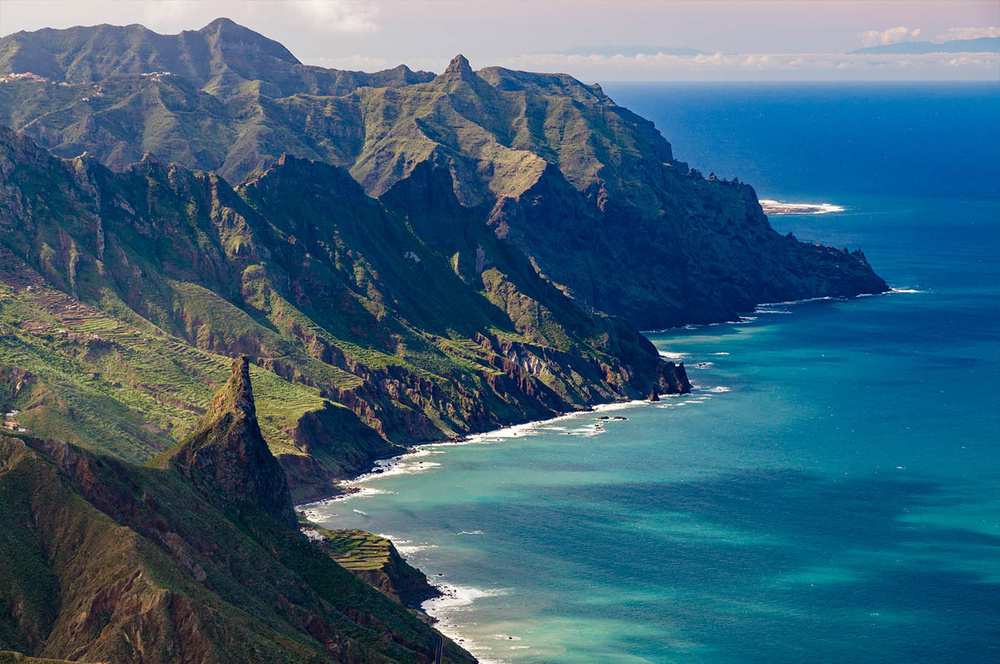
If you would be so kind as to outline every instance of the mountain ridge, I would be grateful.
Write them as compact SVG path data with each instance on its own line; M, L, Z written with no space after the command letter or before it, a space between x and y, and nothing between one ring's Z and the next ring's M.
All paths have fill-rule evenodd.
M252 355L255 381L265 386L268 409L259 423L288 475L297 501L337 493L334 481L366 470L375 459L398 454L415 442L446 439L585 407L593 403L689 389L679 367L662 362L651 344L626 323L584 311L535 273L529 262L480 225L454 198L436 197L463 231L443 253L427 245L399 213L367 196L349 175L333 166L286 157L235 191L215 175L190 171L149 158L117 174L88 158L66 161L53 158L22 135L0 132L0 275L6 304L0 307L0 364L11 367L8 401L33 432L107 450L142 463L191 433L200 406L225 380L230 355Z

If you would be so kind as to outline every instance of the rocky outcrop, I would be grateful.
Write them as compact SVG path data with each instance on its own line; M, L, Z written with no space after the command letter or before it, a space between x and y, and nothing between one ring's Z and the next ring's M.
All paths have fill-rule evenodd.
M334 560L357 577L406 607L418 609L425 600L440 596L441 592L429 583L425 574L407 563L388 539L359 530L328 530L310 523L302 530Z
M171 454L171 464L175 467L222 510L237 510L248 505L258 508L292 527L296 527L297 522L284 470L269 449L258 424L250 377L249 357L242 356L233 361L231 379L218 393L193 434Z
M656 385L654 388L658 394L687 394L691 392L692 385L688 379L683 362L676 364L671 361L661 361L659 366Z

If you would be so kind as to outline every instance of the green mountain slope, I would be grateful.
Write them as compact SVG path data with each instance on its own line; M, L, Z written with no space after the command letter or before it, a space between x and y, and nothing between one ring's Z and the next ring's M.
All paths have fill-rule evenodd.
M207 396L225 379L228 355L248 354L267 404L260 425L289 476L297 500L333 492L332 479L363 471L373 459L399 453L401 444L445 438L583 407L589 403L689 389L681 369L660 360L651 344L623 322L584 312L535 272L529 262L472 219L452 196L456 224L469 230L444 253L423 242L405 217L370 197L343 170L285 157L235 191L215 175L190 171L149 158L117 175L88 158L66 161L53 158L22 136L0 132L0 323L7 332L0 342L0 364L8 367L6 406L21 409L21 423L35 434L57 437L143 462L190 434Z
M7 83L0 101L0 122L24 131L60 156L73 157L85 150L106 165L121 170L148 151L191 168L214 170L235 182L271 165L284 153L345 167L370 195L385 196L399 185L411 191L429 168L446 172L455 196L478 226L484 226L527 258L538 272L585 307L621 315L643 328L729 319L761 302L881 292L886 288L861 255L800 243L773 233L750 187L703 176L674 158L669 144L651 123L617 105L596 86L585 85L565 75L541 75L489 67L476 73L461 55L437 78L401 70L365 75L304 67L276 43L221 18L200 31L166 37L132 26L19 33L0 40L0 63L15 72L20 54L54 64L43 70L61 84L26 81ZM171 75L142 75L170 66ZM198 43L186 51L179 44Z
M221 454L213 477L195 476L193 485L171 466L142 468L87 452L66 443L0 436L0 595L0 649L59 659L152 664L250 662L432 662L438 637L409 611L355 578L320 547L308 541L283 516L292 509L288 490L282 497L259 492L259 473L267 464L243 465L234 454ZM199 450L233 451L234 436L253 448L254 400L247 381L247 363L236 362L231 381L212 404L213 421L242 421L252 426L237 432L215 428L193 438ZM475 660L452 644L446 642L445 661L470 662ZM225 494L239 483L252 492L253 502ZM262 446L263 462L277 463Z

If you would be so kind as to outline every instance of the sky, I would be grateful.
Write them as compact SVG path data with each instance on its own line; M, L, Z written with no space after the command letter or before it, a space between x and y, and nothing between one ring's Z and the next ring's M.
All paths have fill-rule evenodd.
M455 54L464 53L476 68L494 65L530 70L567 72L586 81L691 80L1000 80L1000 54L896 56L845 55L850 51L872 45L1000 35L1000 0L0 0L0 36L21 30L78 25L140 23L162 34L198 28L223 15L285 44L303 63L372 71L405 63L413 68L440 72ZM699 55L672 55L668 51L679 48L697 48Z

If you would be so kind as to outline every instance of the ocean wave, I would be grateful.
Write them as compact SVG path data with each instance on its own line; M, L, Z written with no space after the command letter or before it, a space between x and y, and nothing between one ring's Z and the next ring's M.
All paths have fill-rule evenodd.
M717 393L726 393L731 392L731 388L724 386L715 386L708 389L707 392L719 394Z
M925 291L922 291L917 289L907 288L891 288L889 292L896 294L912 294L921 293Z
M658 350L658 354L663 358L671 361L678 362L684 361L684 359L690 356L686 353L680 353L669 351L662 350Z
M452 614L463 612L476 601L483 598L504 595L507 591L496 589L481 589L468 586L453 585L429 579L432 585L440 591L442 595L424 602L421 606L424 612L436 620L435 628L443 634L477 656L481 663L493 661L482 657L477 653L493 651L489 646L481 646L459 632L458 627L451 619Z
M413 544L415 545L405 544L401 545L396 542L392 542L398 552L405 557L411 554L432 549L437 548L437 545L429 544Z
M822 301L842 300L847 299L842 297L826 296L822 296L820 297L808 298L796 300L781 301L775 302L762 303L757 306L761 307L784 306L801 304Z
M467 531L463 530L456 534L460 536L465 535L482 535L486 534L482 531L478 530Z
M768 199L761 199L759 202L765 214L772 215L795 214L813 215L843 212L847 209L842 206L828 203L786 203Z
M506 591L499 589L482 589L469 586L452 585L444 582L436 582L431 579L431 583L443 594L439 597L424 601L422 605L423 610L430 615L437 617L436 613L447 610L469 606L478 599L505 595Z

